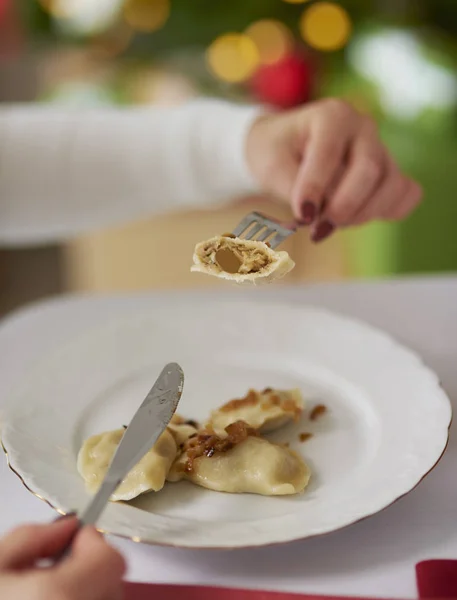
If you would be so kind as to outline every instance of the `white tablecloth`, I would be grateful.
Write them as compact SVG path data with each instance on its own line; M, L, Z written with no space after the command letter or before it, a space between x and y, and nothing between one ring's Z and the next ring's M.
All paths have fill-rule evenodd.
M129 563L129 579L143 581L208 584L265 588L312 593L388 596L410 598L416 595L414 565L419 560L429 558L457 558L457 444L451 431L451 441L443 460L415 491L378 515L334 534L293 544L263 549L239 551L195 551L150 547L120 540L112 540L125 554ZM457 277L354 284L322 285L289 289L272 288L254 292L259 302L270 299L319 305L362 318L389 331L402 341L420 352L427 363L437 371L444 387L454 402L457 397ZM81 331L130 312L153 306L158 300L158 294L66 297L34 305L11 316L0 325L0 408L8 397L8 392L43 354ZM55 516L51 509L28 493L2 460L0 464L0 534L18 523L33 520L47 521ZM195 294L209 303L213 293Z

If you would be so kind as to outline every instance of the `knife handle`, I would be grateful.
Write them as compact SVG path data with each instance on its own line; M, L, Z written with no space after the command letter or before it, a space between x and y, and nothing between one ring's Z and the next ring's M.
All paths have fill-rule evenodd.
M57 553L54 556L51 560L51 563L54 565L59 563L63 560L70 554L73 543L76 537L85 524L78 518L78 523L70 538L62 549ZM58 518L67 518L71 515L64 515Z

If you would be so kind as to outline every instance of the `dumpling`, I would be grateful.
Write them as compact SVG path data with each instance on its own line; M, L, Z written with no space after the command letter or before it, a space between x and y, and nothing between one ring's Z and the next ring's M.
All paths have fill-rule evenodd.
M177 455L178 447L173 435L170 431L165 430L154 445L128 474L111 498L112 501L130 500L146 492L153 491L159 491L164 485L168 473ZM92 436L83 443L78 455L77 468L86 483L87 489L94 494L101 484L114 454L124 433L124 428Z
M167 428L172 434L175 440L178 450L183 446L188 439L197 435L199 425L196 421L190 420L186 420L179 415L175 414L172 418Z
M193 257L194 263L191 267L191 271L204 273L235 282L241 284L250 284L269 283L284 276L294 268L295 264L286 251L275 252L265 242L236 238L227 235L225 236L217 236L196 245Z
M210 490L233 493L250 493L268 496L296 494L304 490L310 480L310 470L298 454L287 448L270 442L257 436L255 431L247 427L245 423L239 422L228 426L225 438L203 431L187 442L184 453L176 460L167 478L170 482L185 479Z
M304 407L304 402L299 389L283 390L278 390L266 387L263 391L249 390L245 397L230 401L211 414L209 423L217 433L224 432L227 426L237 421L244 421L249 426L263 433L271 432L283 426L290 421L299 419Z

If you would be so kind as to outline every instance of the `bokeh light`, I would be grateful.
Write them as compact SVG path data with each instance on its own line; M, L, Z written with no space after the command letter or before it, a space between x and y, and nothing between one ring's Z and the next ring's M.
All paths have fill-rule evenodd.
M40 0L40 3L43 7L56 21L58 28L65 32L86 35L93 35L104 31L114 23L118 17L122 4L122 0Z
M181 73L170 71L166 69L149 67L147 68L142 68L128 77L126 84L127 97L136 104L150 105L151 104L167 106L177 106L190 99L198 96L198 92L192 80Z
M89 49L92 55L101 59L111 59L123 53L128 47L134 36L134 32L130 26L123 22L119 22L107 31L99 35L92 38L89 45Z
M352 27L350 17L344 8L332 2L317 2L306 9L302 14L299 25L300 32L305 42L310 46L318 50L325 51L334 51L340 49L345 46L348 41L351 34Z
M55 18L60 19L66 19L74 17L78 12L78 6L77 1L71 0L39 0L42 7Z
M273 64L285 56L291 49L293 45L293 37L288 27L279 21L271 19L264 19L256 22L246 29L246 35L253 41L257 48L259 55L259 59L262 64Z
M124 19L131 27L139 31L148 32L156 31L163 27L170 15L170 0L126 0L124 7Z
M208 49L206 55L207 63L212 73L221 80L232 83L239 83L245 81L252 75L259 64L260 60L259 53L256 45L251 38L244 34L234 33L227 33L215 39Z

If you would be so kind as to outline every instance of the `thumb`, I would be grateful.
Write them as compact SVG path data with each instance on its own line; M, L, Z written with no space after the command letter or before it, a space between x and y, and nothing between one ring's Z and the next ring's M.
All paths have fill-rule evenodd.
M107 544L101 534L91 527L85 527L77 536L73 544L71 555L58 568L61 579L66 590L73 593L78 592L78 596L87 600L112 597L117 597L126 568L124 559L116 550Z
M21 569L33 566L36 561L53 556L60 551L71 538L77 526L77 520L73 518L65 518L57 520L53 523L44 525L29 525L21 526L5 536L0 544L0 569Z

